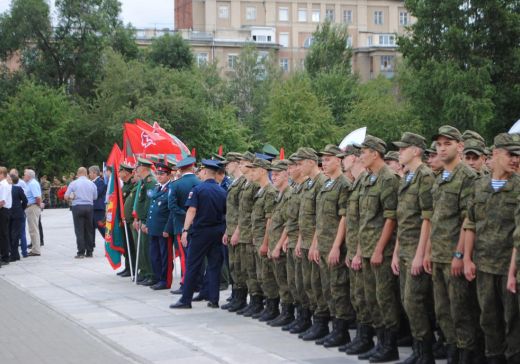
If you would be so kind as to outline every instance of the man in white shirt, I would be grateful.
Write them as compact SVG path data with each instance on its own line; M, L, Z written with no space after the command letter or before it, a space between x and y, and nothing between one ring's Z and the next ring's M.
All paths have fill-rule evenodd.
M36 179L34 170L25 169L23 179L27 185L25 192L28 200L28 205L25 211L27 219L27 224L29 228L29 232L32 246L31 250L28 254L28 256L41 256L40 247L40 241L39 222L42 206L42 197L40 185Z
M7 180L7 169L4 167L0 167L0 257L3 263L8 264L9 262L9 248L10 244L9 239L9 210L12 205L12 201L11 186Z

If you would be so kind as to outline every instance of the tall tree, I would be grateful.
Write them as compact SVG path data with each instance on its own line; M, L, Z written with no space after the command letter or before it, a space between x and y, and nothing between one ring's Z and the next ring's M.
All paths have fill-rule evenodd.
M194 59L189 45L182 37L179 33L172 36L167 33L162 36L154 39L149 50L148 57L152 63L175 69L186 69L192 67Z
M462 128L468 125L485 124L484 134L490 138L497 132L506 130L520 115L520 53L518 45L520 34L520 2L507 0L461 0L439 1L405 0L405 6L417 20L410 28L410 32L399 39L399 46L409 68L409 76L403 84L403 90L410 99L416 111L424 123L434 125L440 122L455 122ZM485 106L483 118L477 122L475 111ZM471 88L453 81L467 82L480 88ZM474 104L481 105L472 110L466 110ZM425 108L429 98L433 98L430 106ZM438 72L446 74L441 81ZM405 87L406 82L410 82L410 87Z

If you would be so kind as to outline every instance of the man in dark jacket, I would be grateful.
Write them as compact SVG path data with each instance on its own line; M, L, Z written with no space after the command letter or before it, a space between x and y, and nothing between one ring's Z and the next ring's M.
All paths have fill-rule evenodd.
M105 238L105 212L106 208L105 204L107 187L103 178L102 178L100 169L98 165L94 165L89 168L89 177L92 182L96 185L97 189L97 198L94 202L93 207L93 217L94 239L94 247L95 245L95 230L97 229L100 233L103 239Z
M12 182L12 187L11 191L12 195L12 205L10 211L10 220L9 224L10 238L10 262L20 260L20 256L18 248L22 233L22 228L24 228L25 214L25 209L27 206L28 201L22 188L16 185L19 181L19 177L16 175L10 175ZM27 258L27 247L22 247L22 256Z

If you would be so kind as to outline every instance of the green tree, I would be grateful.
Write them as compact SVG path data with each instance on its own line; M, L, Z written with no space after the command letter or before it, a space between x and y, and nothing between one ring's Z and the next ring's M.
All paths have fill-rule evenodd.
M153 40L148 55L149 60L156 65L161 65L175 69L184 69L191 68L194 62L194 58L190 46L182 37L178 32L172 36L167 33Z
M405 6L417 20L410 28L410 32L405 36L399 38L399 47L405 58L410 74L405 80L414 82L410 87L405 87L403 82L403 90L424 123L435 125L441 120L445 122L456 122L459 127L463 128L467 125L484 124L480 131L489 138L500 131L505 131L520 114L520 54L518 43L520 36L520 2L504 0L439 1L405 0ZM482 120L475 121L475 112L483 107L485 108ZM459 84L455 80L468 83L481 89L473 89ZM428 107L428 97L440 94L447 97L433 97L431 103ZM436 107L440 107L443 112L428 113ZM443 80L438 75L438 71L444 74ZM489 119L489 112L493 113Z
M361 127L367 126L367 133L383 139L388 142L399 140L403 132L407 131L419 133L423 132L421 125L413 113L408 102L400 97L397 92L397 87L393 81L380 76L376 79L368 82L359 86L356 93L356 99L351 110L345 116L346 121L344 127L344 133L343 137L351 131Z
M28 81L23 81L19 86L14 94L7 99L0 108L0 141L0 153L3 165L21 168L28 167L34 167L40 174L55 175L77 169L80 159L75 152L75 146L81 136L75 133L75 126L81 119L81 111L79 107L70 101L62 89L54 89Z
M288 153L296 151L298 147L309 146L318 150L322 148L328 143L339 143L339 129L335 127L333 118L329 108L320 102L312 90L311 81L306 74L295 74L287 80L276 85L271 92L263 124L267 138L272 144L283 147Z
M133 52L128 45L129 31L125 31L118 17L120 13L120 3L116 0L56 0L56 25L52 26L47 2L43 0L13 0L10 10L0 16L0 55L3 60L19 51L22 56L22 64L25 72L50 85L58 87L67 86L67 91L84 96L92 96L93 87L101 66L101 55L106 47L113 46L124 52Z
M312 35L312 43L305 59L305 69L313 76L320 72L324 72L334 71L346 75L351 74L351 61L352 53L350 47L348 47L348 40L349 36L347 27L342 24L332 24L328 21L318 26L316 31Z

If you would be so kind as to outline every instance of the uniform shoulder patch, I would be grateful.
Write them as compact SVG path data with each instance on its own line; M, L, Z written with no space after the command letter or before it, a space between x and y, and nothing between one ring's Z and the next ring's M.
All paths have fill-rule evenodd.
M188 199L191 199L193 195L193 191L190 191L188 197Z

